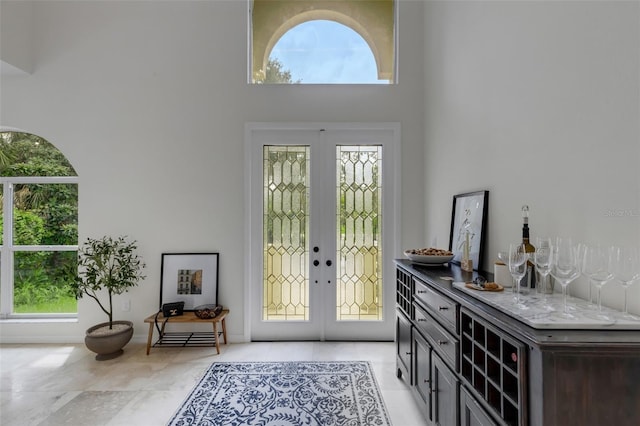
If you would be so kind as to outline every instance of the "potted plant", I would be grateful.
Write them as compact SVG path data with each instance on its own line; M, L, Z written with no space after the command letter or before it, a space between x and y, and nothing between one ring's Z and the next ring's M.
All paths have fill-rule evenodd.
M78 274L72 286L72 291L77 299L87 296L95 300L101 309L108 317L108 322L98 324L86 330L85 343L87 348L96 353L96 360L102 360L114 358L124 353L122 349L129 341L133 334L133 323L129 321L113 321L113 296L127 292L130 288L136 286L140 280L146 278L141 272L146 266L136 251L136 241L128 242L125 237L114 238L107 236L97 239L88 238L78 251ZM106 301L102 300L105 290L108 297Z

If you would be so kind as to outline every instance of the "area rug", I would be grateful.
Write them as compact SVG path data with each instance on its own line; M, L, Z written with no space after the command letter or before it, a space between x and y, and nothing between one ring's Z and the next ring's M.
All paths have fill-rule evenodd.
M352 361L348 362L235 362L213 363L167 425L174 426L203 425L312 426L361 426L365 425L390 426L390 421L369 361Z

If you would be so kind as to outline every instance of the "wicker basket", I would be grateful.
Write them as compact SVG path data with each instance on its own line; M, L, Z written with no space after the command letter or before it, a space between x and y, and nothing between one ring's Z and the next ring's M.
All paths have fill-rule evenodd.
M210 319L215 317L220 314L223 309L221 305L207 304L205 305L199 305L194 308L194 312L197 317L203 319Z

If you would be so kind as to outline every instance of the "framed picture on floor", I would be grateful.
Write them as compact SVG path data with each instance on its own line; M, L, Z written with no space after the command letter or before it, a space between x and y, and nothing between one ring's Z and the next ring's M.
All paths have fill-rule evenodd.
M219 253L162 253L161 274L160 306L166 303L184 301L184 311L192 310L197 306L207 304L217 304L218 288Z

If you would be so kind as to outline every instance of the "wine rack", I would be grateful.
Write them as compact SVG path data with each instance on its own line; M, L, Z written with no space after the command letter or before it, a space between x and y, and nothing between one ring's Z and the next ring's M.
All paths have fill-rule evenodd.
M526 406L526 353L524 345L511 338L463 308L460 315L461 321L461 355L460 360L461 372L463 379L478 398L484 399L497 415L507 425L527 425Z
M405 313L406 316L410 319L414 319L414 310L412 300L413 302L414 284L413 277L399 268L396 268L396 300L398 308Z

